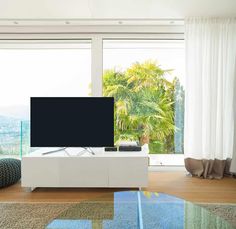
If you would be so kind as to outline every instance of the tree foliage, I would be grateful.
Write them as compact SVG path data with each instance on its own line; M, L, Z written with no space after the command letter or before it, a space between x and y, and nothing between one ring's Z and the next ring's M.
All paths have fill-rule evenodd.
M156 143L168 145L167 148L173 146L175 126L174 121L174 91L176 82L176 78L172 81L167 80L165 76L171 73L171 70L163 70L155 61L147 61L142 63L136 62L124 71L118 71L114 69L106 70L103 77L103 92L104 96L113 97L115 98L115 141L124 140L138 140L150 142L151 145Z

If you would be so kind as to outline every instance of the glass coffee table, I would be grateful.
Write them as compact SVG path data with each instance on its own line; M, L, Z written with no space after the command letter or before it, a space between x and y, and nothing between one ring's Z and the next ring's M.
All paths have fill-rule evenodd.
M194 229L230 229L234 227L223 219L213 214L204 208L192 203L173 196L161 193L138 191L124 191L120 192L110 193L95 199L81 202L73 205L62 213L47 225L46 229L160 229L179 229L183 228Z

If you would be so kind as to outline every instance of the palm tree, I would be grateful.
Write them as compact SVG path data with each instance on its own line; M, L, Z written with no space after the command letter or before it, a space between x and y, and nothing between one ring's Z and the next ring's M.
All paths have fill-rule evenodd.
M105 71L103 78L104 85L103 86L104 90L103 92L104 96L111 96L115 98L115 141L124 140L140 140L141 143L148 143L153 144L154 141L159 141L165 143L172 140L169 144L173 144L173 138L175 129L174 120L174 93L175 81L171 82L165 79L165 74L170 74L171 70L163 70L155 61L147 61L143 63L133 63L130 68L123 72L122 71L110 70Z

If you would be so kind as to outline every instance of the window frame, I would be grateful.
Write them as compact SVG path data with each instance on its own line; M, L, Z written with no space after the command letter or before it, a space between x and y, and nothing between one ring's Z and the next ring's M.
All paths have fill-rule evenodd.
M110 40L114 39L129 40L141 39L150 40L184 40L184 31L183 26L118 26L97 26L88 27L80 28L82 27L67 28L62 26L59 28L54 27L49 31L48 27L42 28L32 28L23 26L20 28L16 26L6 27L3 30L0 25L0 49L15 42L27 42L39 40L43 41L64 40L70 41L83 40L91 40L91 78L92 86L91 88L92 96L99 97L103 97L103 87L102 89L103 81L103 40L109 39ZM173 165L183 166L184 164L183 158L184 158L183 154L151 154L150 159L154 158L158 165L164 166ZM154 166L151 162L150 165Z

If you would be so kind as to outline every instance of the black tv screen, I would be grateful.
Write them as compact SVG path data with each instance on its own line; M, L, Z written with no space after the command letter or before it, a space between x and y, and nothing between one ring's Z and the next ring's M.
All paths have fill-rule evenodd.
M31 97L31 118L30 122L31 128L31 147L97 147L114 146L114 98L108 97Z

